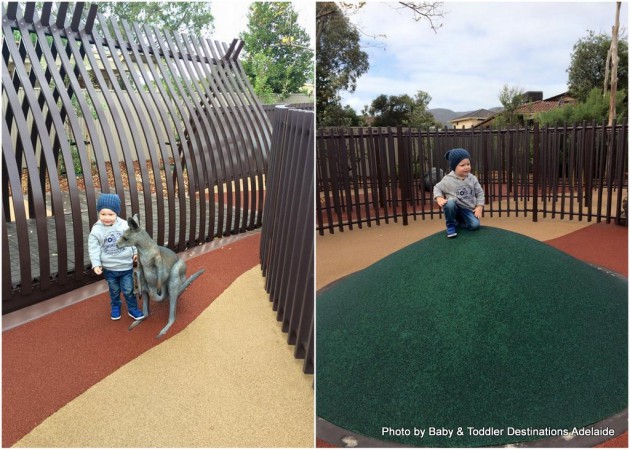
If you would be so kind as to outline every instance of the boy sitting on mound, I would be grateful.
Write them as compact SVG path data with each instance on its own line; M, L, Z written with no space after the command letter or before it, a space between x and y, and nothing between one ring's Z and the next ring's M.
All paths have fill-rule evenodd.
M451 172L435 185L433 192L434 198L439 206L443 208L447 227L447 238L457 237L457 226L461 225L470 230L475 230L479 228L485 197L484 192L477 178L471 172L471 157L467 150L460 148L449 150L444 156L449 162Z

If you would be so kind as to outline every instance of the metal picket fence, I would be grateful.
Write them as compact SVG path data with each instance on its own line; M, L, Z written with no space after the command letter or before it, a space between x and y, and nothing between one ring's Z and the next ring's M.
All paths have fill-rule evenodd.
M314 372L314 225L314 112L279 107L274 116L272 147L269 165L260 252L261 267L266 280L265 286L284 332L288 333L288 343L295 346L295 358L305 358L303 371L310 374Z
M473 172L478 178L486 194L485 215L531 217L534 222L543 217L576 220L619 222L626 217L628 153L627 120L609 127L603 124L587 123L541 128L536 124L532 127L515 129L425 130L398 128L319 129L317 133L317 228L320 234L376 224L402 221L405 226L411 217L415 220L442 216L441 212L433 200L432 187L449 170L444 155L450 148L463 147L471 153Z
M266 168L271 140L271 125L237 59L244 43L236 40L229 44L105 17L98 10L98 3L26 3L23 10L15 1L2 6L2 82L3 86L2 175L2 283L3 313L14 311L96 280L90 274L86 243L90 228L97 221L96 200L100 192L116 192L122 199L121 217L139 212L142 224L157 242L178 252L201 243L261 226Z

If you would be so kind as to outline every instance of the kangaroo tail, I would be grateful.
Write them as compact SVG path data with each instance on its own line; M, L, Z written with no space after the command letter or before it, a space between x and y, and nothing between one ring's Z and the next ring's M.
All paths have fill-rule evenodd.
M205 269L200 269L200 270L192 275L185 281L180 290L179 294L181 295L188 286L198 277L203 273L205 272Z

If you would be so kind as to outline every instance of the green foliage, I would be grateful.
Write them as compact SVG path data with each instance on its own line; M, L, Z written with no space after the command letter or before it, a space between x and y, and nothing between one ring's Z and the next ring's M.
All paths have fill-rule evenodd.
M361 121L355 110L347 104L344 108L340 103L338 99L336 101L330 102L327 108L320 116L318 111L318 125L326 127L330 126L349 127L361 125Z
M595 121L599 123L608 120L610 93L604 96L602 89L595 88L590 91L586 101L561 107L548 112L539 114L536 118L541 125L560 125L566 122L570 124L584 121L588 122ZM616 121L621 122L622 118L628 114L623 104L627 104L626 90L618 90L616 102L618 112Z
M80 175L84 173L82 168L81 161L77 144L73 141L70 142L71 148L71 154L73 170L75 175ZM67 175L67 169L64 157L60 154L59 162L58 166L59 174L63 175Z
M568 71L568 86L571 93L581 101L586 101L593 88L603 89L607 54L611 44L612 36L605 34L597 34L589 30L587 36L581 39L574 45L571 57L571 63ZM626 39L620 38L618 44L619 63L618 72L618 84L620 88L628 85L628 44Z
M515 111L523 104L525 99L523 89L516 87L511 87L505 84L499 93L499 99L504 109L495 119L495 124L500 127L518 125L520 120Z
M260 53L250 57L248 67L249 65L251 71L257 75L249 75L252 82L255 93L262 103L271 104L275 102L275 97L273 94L273 90L269 84L269 74L273 63L270 57L264 54Z
M316 24L317 28L316 47L316 75L317 97L316 101L318 125L322 124L322 118L335 116L333 111L329 116L326 112L328 108L336 109L340 91L354 92L358 78L369 69L368 55L360 49L360 34L334 2L317 2L316 7Z
M299 91L313 73L313 59L312 50L308 49L309 37L307 32L297 24L297 13L290 2L255 2L250 7L248 14L248 31L241 33L240 38L244 41L246 53L243 63L243 67L251 82L257 95L264 98L273 93L285 96Z
M156 26L161 29L168 29L172 31L187 32L199 36L211 33L214 29L214 18L211 12L211 3L207 2L98 2L99 10L112 15L120 19L124 19L131 22L137 22Z
M432 98L425 92L419 90L413 98L406 94L389 96L381 95L374 99L368 110L368 114L372 117L374 126L404 126L424 128L438 125L432 114L426 110Z

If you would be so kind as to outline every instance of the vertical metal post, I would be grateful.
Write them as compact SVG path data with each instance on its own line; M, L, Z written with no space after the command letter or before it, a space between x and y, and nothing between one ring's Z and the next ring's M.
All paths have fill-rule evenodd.
M401 200L403 220L403 224L404 226L408 225L408 217L407 202L410 197L409 174L408 154L406 140L403 136L403 131L402 126L398 126L397 129L398 171L399 183L401 194Z
M533 160L533 222L538 222L538 191L539 175L540 161L539 130L539 126L537 122L534 125Z

